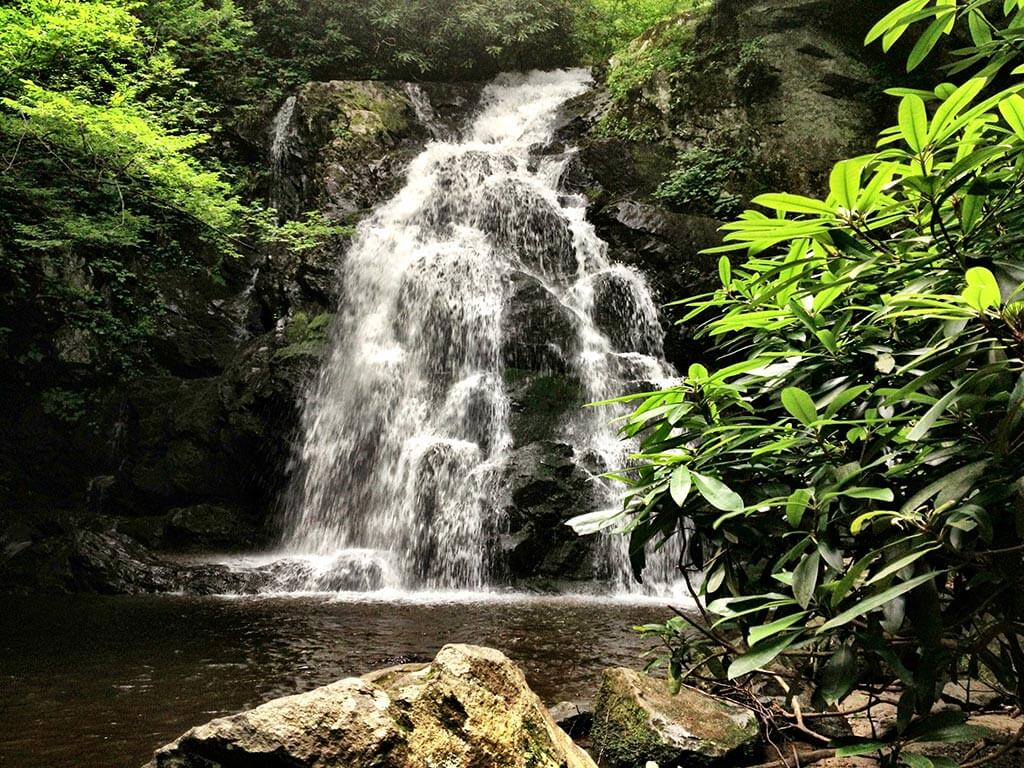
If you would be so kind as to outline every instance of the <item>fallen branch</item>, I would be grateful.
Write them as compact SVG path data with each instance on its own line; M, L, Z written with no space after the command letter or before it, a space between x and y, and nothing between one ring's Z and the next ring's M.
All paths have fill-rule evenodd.
M1008 754L1017 747L1024 741L1024 725L1023 723L1014 736L1012 737L994 752L988 755L963 764L960 768L979 768L997 760Z

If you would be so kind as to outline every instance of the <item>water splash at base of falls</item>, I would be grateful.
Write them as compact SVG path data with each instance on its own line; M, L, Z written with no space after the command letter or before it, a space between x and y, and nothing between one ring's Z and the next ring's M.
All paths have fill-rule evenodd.
M510 341L531 331L520 323L515 304L523 290L544 296L568 319L569 339L528 339L541 355L556 355L582 382L591 401L621 394L629 381L656 384L674 375L663 359L662 330L648 288L638 272L609 262L604 245L585 218L585 200L563 194L559 187L567 157L539 157L530 151L551 141L561 105L591 87L588 72L570 71L499 76L485 91L479 113L461 141L432 141L411 164L404 189L363 223L338 272L344 302L332 332L330 351L304 405L294 484L288 502L286 548L291 553L330 559L351 551L378 553L385 588L478 589L487 586L492 569L486 542L493 539L501 506L501 476L512 447L504 372L510 361ZM611 412L591 408L572 419L564 438L593 470L603 504L618 505L617 491L595 476L624 464L627 447L610 427ZM629 574L624 537L611 535L604 544L605 578L619 591L637 590ZM652 555L644 577L649 590L672 590L681 553L670 544ZM417 101L417 110L428 115L429 104Z

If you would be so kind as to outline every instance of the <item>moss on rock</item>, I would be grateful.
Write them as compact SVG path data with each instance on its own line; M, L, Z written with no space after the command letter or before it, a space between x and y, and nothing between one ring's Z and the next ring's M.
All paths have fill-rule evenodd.
M700 768L719 764L722 760L735 758L755 750L759 737L759 727L756 717L748 710L692 689L683 689L675 696L669 694L663 681L654 679L625 668L613 668L605 671L596 702L592 738L600 763L609 768L627 768L653 761L663 768Z

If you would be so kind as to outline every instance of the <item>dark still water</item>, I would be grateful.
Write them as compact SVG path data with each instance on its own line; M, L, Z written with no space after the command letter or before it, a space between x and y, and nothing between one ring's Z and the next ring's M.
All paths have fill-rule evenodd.
M95 598L0 598L0 764L6 768L137 768L148 760L153 750L195 724L394 662L393 656L431 656L446 642L468 642L497 647L521 664L533 689L549 704L561 699L593 698L602 667L641 664L640 655L649 645L630 631L630 625L664 619L669 611L660 605L566 598L507 598L422 602L340 602L321 597L211 598L162 596Z

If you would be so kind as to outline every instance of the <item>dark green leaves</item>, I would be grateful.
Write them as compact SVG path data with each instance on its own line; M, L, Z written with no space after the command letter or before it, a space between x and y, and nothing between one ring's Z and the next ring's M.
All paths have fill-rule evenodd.
M694 472L691 475L696 488L708 503L717 509L728 512L738 512L743 510L744 505L741 497L718 479Z
M792 579L793 595L799 605L803 608L807 608L813 597L818 581L820 561L820 553L815 550L803 558L794 570Z

